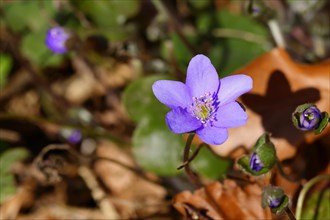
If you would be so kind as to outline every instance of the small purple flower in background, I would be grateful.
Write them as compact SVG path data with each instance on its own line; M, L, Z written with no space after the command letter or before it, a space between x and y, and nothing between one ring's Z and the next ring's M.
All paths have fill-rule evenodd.
M197 55L191 59L187 71L186 84L178 81L164 80L160 80L154 83L152 87L154 93L158 100L172 109L166 116L166 123L171 131L177 134L195 131L201 140L208 144L214 144L218 145L224 143L228 137L228 132L227 128L237 127L245 124L247 120L247 115L241 106L235 100L241 95L252 89L252 80L249 76L243 75L235 75L226 77L220 80L216 71L209 58L203 55Z
M60 130L60 135L64 138L70 143L72 144L76 144L80 142L82 140L82 136L81 132L77 129L68 128L64 128Z
M50 29L49 29L46 35L46 37L45 42L47 47L53 52L57 54L61 54L66 53L68 49L66 48L65 43L68 38L69 40L70 35L61 27L55 27Z
M257 172L261 171L264 166L261 161L259 157L256 152L254 152L251 157L250 162L250 166L253 171Z

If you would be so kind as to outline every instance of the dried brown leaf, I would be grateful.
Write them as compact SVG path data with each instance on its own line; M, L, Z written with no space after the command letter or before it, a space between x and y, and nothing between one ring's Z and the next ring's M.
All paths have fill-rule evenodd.
M236 148L240 146L251 148L259 136L266 132L272 133L272 139L277 149L277 155L281 160L293 157L296 153L297 147L306 142L311 143L318 139L325 137L330 134L330 126L327 127L321 135L316 135L312 132L304 132L297 130L292 124L291 119L291 115L297 105L309 102L315 103L322 111L330 112L330 60L317 64L312 65L296 63L283 48L276 48L256 59L251 63L236 72L236 74L245 74L250 75L253 79L253 89L249 93L242 96L240 100L245 106L249 118L247 124L239 128L229 129L229 139L220 147L213 147L214 151L221 155L226 156Z
M174 197L173 206L184 216L194 219L198 216L201 219L224 219L228 220L245 219L271 219L271 212L267 209L262 209L261 204L261 196L262 190L257 184L249 185L242 187L238 186L233 180L225 180L223 184L216 182L211 183L204 187L193 192L185 191L178 194Z

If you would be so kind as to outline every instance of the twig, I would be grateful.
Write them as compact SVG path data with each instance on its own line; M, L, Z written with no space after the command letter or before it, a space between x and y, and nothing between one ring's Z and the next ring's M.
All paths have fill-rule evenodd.
M90 190L94 199L98 204L102 212L106 218L111 219L119 219L120 217L115 208L110 202L108 198L106 198L106 194L102 188L100 186L97 181L95 176L91 170L88 167L84 166L80 166L78 170L79 175L81 176Z
M274 19L272 19L268 21L268 25L273 37L277 47L284 48L286 47L285 41L283 35L281 31L278 22Z
M330 175L319 175L321 176L317 176L307 182L303 187L298 197L296 210L295 215L297 218L299 220L301 219L301 215L303 206L303 203L308 191L309 191L312 186L319 182L323 180L330 180Z
M212 32L212 34L216 37L234 38L239 39L250 42L260 44L267 44L268 42L267 38L264 37L253 33L251 32L226 28L223 28L219 29L214 29Z
M114 163L121 166L126 169L129 170L137 175L142 178L150 182L157 183L155 184L160 184L160 182L158 180L150 178L143 170L134 168L134 167L129 166L119 161L112 158L105 157L101 157L97 156L93 158L94 161L99 160L106 160L106 161Z

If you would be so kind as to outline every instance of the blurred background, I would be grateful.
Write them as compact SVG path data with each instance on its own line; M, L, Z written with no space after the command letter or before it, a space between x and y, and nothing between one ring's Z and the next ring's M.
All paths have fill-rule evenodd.
M168 109L157 101L152 94L151 87L154 81L161 79L185 80L187 65L193 56L200 53L208 56L222 78L238 71L251 62L257 70L258 65L269 65L282 70L287 91L296 91L312 84L322 92L305 101L320 102L325 111L329 111L329 83L330 29L329 12L330 2L326 0L95 0L0 0L0 155L1 219L182 219L181 215L171 205L174 195L184 190L193 190L193 186L177 168L180 163L185 139L168 131L164 119ZM231 143L231 150L241 147L251 148L250 142L256 142L256 137L269 130L282 141L281 146L289 155L281 155L288 163L287 171L299 179L299 183L277 182L289 191L294 205L302 182L322 173L329 173L329 142L326 138L326 134L311 138L302 135L292 140L273 131L271 127L278 127L277 122L265 123L257 119L246 132L240 144ZM194 169L207 181L222 180L229 174L237 171L234 164L237 154L210 151L204 148L193 162ZM71 37L64 43L68 51L62 54L54 54L45 44L47 30L61 26ZM329 189L322 198L314 196L305 211L305 216L316 219L326 219L329 215ZM243 69L261 82L255 92L270 98L278 91L264 88L269 82L270 72L258 73ZM260 101L258 105L242 99L250 112L257 115L271 103ZM285 55L272 52L277 47L285 48ZM291 126L289 114L283 127ZM319 203L325 205L316 213L315 206ZM284 107L272 107L272 111L281 112ZM242 219L250 219L257 216L241 215ZM256 59L265 53L268 57L262 60ZM320 186L316 191L319 195L324 186ZM258 216L276 218L268 214ZM288 103L297 98L292 96ZM306 99L310 93L303 93Z

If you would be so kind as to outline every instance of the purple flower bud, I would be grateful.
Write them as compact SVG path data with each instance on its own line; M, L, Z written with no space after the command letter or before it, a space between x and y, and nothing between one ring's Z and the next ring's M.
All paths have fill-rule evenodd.
M257 172L261 171L264 166L261 161L259 157L256 152L254 152L251 157L250 160L250 166L253 171Z
M76 144L80 142L82 137L82 136L79 130L73 130L71 134L68 138L68 141L73 144Z
M71 36L61 27L56 27L49 29L46 35L46 37L45 42L47 47L53 52L57 54L61 54L66 53L68 49L67 49L65 44L66 40Z
M312 130L317 131L319 131L315 133L320 133L326 126L329 118L328 117L326 112L321 113L321 112L315 105L310 103L306 103L306 104L299 105L295 110L292 115L292 120L293 124L297 129L305 131Z
M80 142L82 138L82 134L81 133L78 129L64 128L62 130L61 128L60 135L64 138L68 141L68 142L72 144L76 144Z
M320 111L317 107L313 106L310 106L300 114L300 122L299 126L301 130L312 130L318 127L319 123L322 119L322 115Z
M272 208L276 208L281 204L282 200L283 199L275 198L274 199L270 199L269 202L269 207Z

